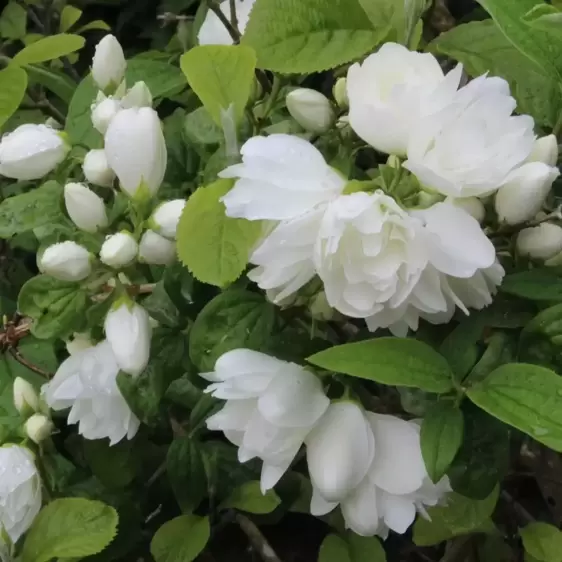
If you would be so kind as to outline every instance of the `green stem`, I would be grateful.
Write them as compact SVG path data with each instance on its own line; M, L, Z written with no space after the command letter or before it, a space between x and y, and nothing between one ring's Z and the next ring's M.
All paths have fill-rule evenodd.
M273 80L272 88L265 106L264 112L263 116L261 120L265 121L269 115L276 101L280 91L281 87L281 82L280 78L275 74Z

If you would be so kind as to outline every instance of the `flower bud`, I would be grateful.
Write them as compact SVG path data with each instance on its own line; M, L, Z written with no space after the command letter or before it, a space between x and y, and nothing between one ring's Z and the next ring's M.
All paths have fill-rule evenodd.
M556 166L559 152L557 139L555 135L552 134L536 140L532 151L526 162L541 162L550 166Z
M105 264L114 268L121 268L130 264L135 260L138 250L138 245L131 233L124 231L107 237L102 246L100 252L100 260Z
M82 280L89 276L91 272L91 256L87 249L80 245L72 241L65 241L65 242L54 244L46 248L42 254L40 260L40 269L45 273L60 280L73 282Z
M82 351L90 348L95 345L91 338L89 333L74 333L72 339L65 342L67 351L69 355L73 355Z
M123 109L121 101L111 98L105 98L97 102L92 105L91 119L93 126L97 130L103 135L105 134L110 124L117 114Z
M451 203L455 206L460 208L467 212L471 216L481 224L484 220L486 211L484 205L481 200L476 197L468 197L464 198L459 198L451 199Z
M87 232L94 233L108 225L108 221L104 201L95 193L83 184L79 183L67 183L64 189L64 195L66 210L71 219L78 228Z
M34 443L39 444L50 436L54 428L53 423L45 416L41 414L34 414L25 423L24 427L26 434Z
M150 107L123 109L112 121L105 137L105 151L109 165L114 171L119 179L121 187L130 197L145 197L147 192L151 195L155 195L164 179L167 161L167 151L160 121L156 112Z
M112 187L115 178L115 174L108 164L105 152L103 149L92 149L86 155L83 164L83 171L87 181L95 185L106 187Z
M344 77L339 77L333 87L333 96L337 104L340 108L345 109L349 107L349 101L347 93L347 79Z
M517 250L521 255L528 256L534 259L547 260L553 257L557 254L562 251L562 227L554 224L545 222L535 227L527 228L520 231L517 236L516 243Z
M112 35L107 35L96 45L95 52L92 63L92 75L95 82L100 90L112 92L120 85L124 78L127 64L125 58L123 50L118 40Z
M510 174L508 181L497 191L495 199L495 207L499 220L511 224L519 224L534 217L540 210L551 188L554 181L559 175L558 169L541 162L531 162L523 165Z
M112 349L121 370L134 376L139 375L145 368L149 359L152 328L150 324L148 312L138 304L127 301L119 304L109 312L106 317L104 326L107 339Z
M152 107L153 100L152 95L148 87L144 81L140 81L135 83L133 87L127 91L126 95L121 100L122 107L126 109L136 107L138 108L143 107Z
M176 255L176 247L175 242L170 241L152 230L147 230L142 237L139 246L139 258L142 262L154 265L169 265L174 262Z
M335 116L329 100L322 94L315 90L304 88L299 88L289 93L286 98L286 102L287 108L292 117L307 131L315 133L322 133L326 131L331 127Z
M39 397L34 387L27 381L18 376L14 381L13 386L13 393L14 405L16 409L22 416L26 417L39 410Z
M172 240L176 238L176 232L178 223L186 203L185 199L178 199L166 202L157 207L151 218L151 227L161 235Z
M69 148L61 133L45 125L26 124L19 127L12 132L3 136L0 142L0 175L19 180L32 180L41 178L53 170L67 155Z

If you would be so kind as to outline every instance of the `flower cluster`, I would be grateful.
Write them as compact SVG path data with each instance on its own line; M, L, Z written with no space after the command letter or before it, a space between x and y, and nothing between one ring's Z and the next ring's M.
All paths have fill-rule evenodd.
M275 486L294 460L302 446L306 444L308 468L313 488L311 511L313 515L325 515L340 505L347 526L360 535L386 535L389 529L403 534L415 519L416 510L425 513L424 506L435 506L450 488L446 477L435 485L429 479L421 453L419 424L396 417L365 412L361 406L350 400L330 401L324 392L320 379L299 365L283 361L262 353L246 349L236 349L222 355L217 361L213 372L200 374L211 383L206 390L215 397L226 400L224 407L206 421L209 429L223 431L226 438L238 447L238 458L242 463L257 457L262 460L261 487L263 493Z

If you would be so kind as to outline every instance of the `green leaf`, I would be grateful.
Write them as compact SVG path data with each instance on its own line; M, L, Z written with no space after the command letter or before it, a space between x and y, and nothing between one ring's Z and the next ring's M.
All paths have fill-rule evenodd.
M386 556L385 551L380 541L377 537L365 537L357 535L354 532L348 531L346 535L350 556L351 562L386 562ZM339 560L334 561L339 562Z
M186 87L185 79L182 73L178 67L164 62L155 61L142 58L135 58L128 61L126 75L127 84L132 85L138 81L144 81L150 90L154 98L158 98L173 95L178 93Z
M13 64L0 71L0 129L9 118L15 113L24 97L26 90L28 81L26 71ZM2 228L2 222L0 222L0 232Z
M490 496L483 500L473 500L454 493L448 496L447 505L430 508L427 510L430 520L422 517L418 517L414 526L413 537L414 543L419 546L430 546L457 536L463 535L489 528L489 519L495 508L500 490L496 488Z
M562 532L552 525L540 522L533 522L522 529L520 533L524 547L527 553L540 562L562 562Z
M41 186L26 193L8 198L0 203L0 238L8 238L44 225L58 222L64 217L61 207L63 189L56 181L49 181Z
M18 309L21 314L31 317L34 321L30 331L39 339L63 338L68 337L73 331L78 331L84 319L81 315L86 307L87 301L87 295L76 283L61 281L47 275L39 275L26 282L20 292L18 299Z
M85 459L93 473L100 481L103 485L110 489L119 489L124 488L132 482L136 473L134 459L132 458L131 443L128 441L123 441L111 446L107 439L98 439L96 440L83 440L82 444Z
M373 30L373 25L357 0L258 0L253 7L251 16L242 39L242 43L253 47L257 54L259 67L282 73L309 73L321 71L336 67L364 55L375 48L389 32L389 26L383 21L381 26Z
M94 20L82 26L76 30L76 33L80 35L87 31L94 30L101 30L110 31L111 29L109 25L105 21L101 20Z
M544 267L510 274L505 277L500 289L502 292L535 301L562 301L562 278L551 268Z
M82 80L76 89L70 103L68 110L65 129L68 134L71 143L82 145L88 148L101 148L103 145L103 140L101 135L93 126L91 120L91 107L98 93L98 89L90 74Z
M250 95L254 79L254 73L256 65L256 54L250 47L239 45L234 46L218 45L203 45L198 46L183 54L180 60L180 66L189 84L217 125L223 127L223 114L233 105L236 122L240 122Z
M252 481L244 484L234 490L228 498L223 501L219 507L221 509L226 509L231 508L255 514L267 514L272 512L280 505L281 501L273 489L271 489L264 495L261 490L259 481Z
M478 76L487 72L501 77L509 81L511 92L517 101L518 112L532 115L538 123L552 127L555 125L562 105L562 93L554 76L518 51L503 34L492 20L484 20L460 25L438 36L428 47L432 52L449 56L463 63L466 72L473 76Z
M205 107L200 107L187 115L185 119L185 133L190 139L199 144L218 144L223 141L224 135L221 128L215 124L209 113Z
M116 533L118 518L117 512L112 508L98 501L94 501L78 498L67 498L52 501L39 513L25 539L22 555L23 562L46 562L54 558L81 558L99 553L112 541Z
M324 369L385 384L419 388L430 392L443 393L452 389L452 372L444 357L423 342L413 339L384 337L355 343L336 346L306 358L309 362Z
M203 451L198 443L189 436L176 437L169 447L166 460L166 468L168 477L178 503L184 513L190 513L196 509L207 494L208 487L203 455Z
M33 64L48 61L62 57L81 49L85 43L85 39L78 35L60 33L62 34L47 36L29 45L16 54L13 60L18 64Z
M39 65L23 65L26 71L30 82L37 82L55 94L68 105L72 98L76 89L76 83L62 72L55 69L49 68Z
M226 286L235 281L243 272L248 262L250 252L261 235L262 229L262 222L226 217L224 204L220 200L230 189L232 185L231 180L220 180L206 187L199 188L188 200L179 222L177 232L177 249L179 258L195 277L202 282L222 287Z
M464 425L462 412L452 402L438 402L432 406L423 419L421 430L421 449L427 471L432 481L436 483L443 477L454 458L462 442Z
M213 370L216 360L223 354L230 350L243 347L259 351L266 350L271 338L275 320L275 310L272 304L268 303L261 295L239 290L230 290L216 297L207 304L196 318L190 333L189 352L192 362L202 371L208 371Z
M203 551L210 537L210 526L208 517L200 517L192 515L183 515L167 522L159 528L154 536L150 546L150 550L155 562L192 562Z
M178 327L181 323L181 319L180 312L172 301L165 288L163 280L156 284L152 293L143 302L143 306L147 311L151 317L158 321L161 325L172 327Z
M60 23L59 30L63 33L69 30L80 18L82 14L82 10L70 5L66 5L62 10L60 16Z
M331 534L325 538L321 545L318 558L318 562L352 562L348 546L345 540L335 534Z
M16 40L21 39L26 35L27 21L27 13L26 9L14 1L9 1L0 15L0 38ZM2 89L0 86L0 93Z
M562 452L562 378L550 369L534 365L521 363L503 365L491 373L485 380L469 389L466 394L475 404L493 416L508 424L513 426L558 452Z

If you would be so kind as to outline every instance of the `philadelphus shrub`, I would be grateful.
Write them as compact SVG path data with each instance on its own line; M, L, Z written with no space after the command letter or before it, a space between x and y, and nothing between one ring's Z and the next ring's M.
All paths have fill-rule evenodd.
M0 342L8 364L28 369L10 376L10 424L0 432L0 559L29 562L99 555L113 540L136 560L150 535L150 556L156 561L195 560L217 529L234 521L259 542L264 561L281 560L245 515L300 511L321 519L329 534L320 551L319 561L361 562L358 551L376 554L391 534L404 535L392 555L404 560L403 541L429 547L463 534L463 541L428 553L441 558L467 544L478 554L491 541L513 536L518 518L486 535L497 501L513 506L512 488L499 495L508 451L525 450L525 460L541 458L532 439L561 453L560 304L562 221L557 188L560 122L540 117L522 93L493 72L467 77L462 63L446 65L432 53L448 53L446 45L416 52L422 10L407 2L416 20L387 37L354 52L355 40L346 27L365 20L364 38L372 32L364 2L334 3L329 14L308 0L291 12L291 46L299 44L299 19L314 11L299 52L285 58L285 42L275 35L284 18L263 10L271 0L206 2L194 18L163 14L163 22L178 24L177 36L159 59L155 49L130 61L116 37L107 34L95 48L90 77L76 88L63 131L45 124L21 124L0 140L0 176L19 181L0 206L0 234L19 252L35 251L39 275L24 275L13 321L6 316ZM335 43L322 47L313 30L326 24ZM309 49L316 54L303 64L299 57ZM51 535L62 527L72 540Z

